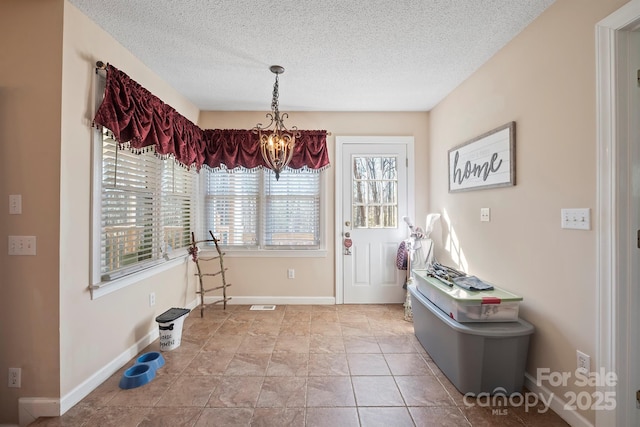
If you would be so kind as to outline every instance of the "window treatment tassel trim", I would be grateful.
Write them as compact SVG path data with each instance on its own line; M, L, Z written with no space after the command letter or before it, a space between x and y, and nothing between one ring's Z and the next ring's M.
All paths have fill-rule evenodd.
M136 153L152 149L161 157L173 157L182 165L199 169L204 166L213 169L252 169L268 167L261 155L258 136L250 130L220 129L211 129L203 130L133 80L128 75L108 63L106 69L107 76L104 97L93 120L94 125L103 126L109 130L120 146L128 147ZM327 132L323 130L301 130L289 168L316 171L326 169L330 165L326 140Z

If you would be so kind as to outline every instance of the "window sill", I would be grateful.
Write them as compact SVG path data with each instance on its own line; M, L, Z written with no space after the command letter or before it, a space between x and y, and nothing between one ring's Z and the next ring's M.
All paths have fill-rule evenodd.
M96 285L89 287L91 292L91 299L93 300L101 297L139 282L143 280L154 276L167 270L184 263L187 258L186 254L182 255L140 271L136 272L114 280L102 282Z
M225 248L223 250L225 257L234 258L234 257L243 258L267 258L271 257L282 258L327 258L327 249L311 250L244 250ZM209 253L216 254L215 250L208 249L203 249L203 253Z

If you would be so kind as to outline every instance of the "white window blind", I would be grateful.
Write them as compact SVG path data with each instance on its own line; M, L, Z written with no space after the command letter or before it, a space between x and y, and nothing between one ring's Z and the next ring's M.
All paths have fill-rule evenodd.
M174 250L188 246L193 225L194 209L193 197L196 191L195 173L177 164L172 159L162 160L152 153L134 154L127 150L118 150L116 142L109 135L108 130L103 130L101 200L101 252L100 269L102 280L111 280L159 263L165 256Z
M189 170L172 160L163 160L161 212L163 227L163 233L162 247L167 255L175 250L189 246L191 239L191 231L195 229L194 220L195 199L197 198L196 177L196 172Z
M320 173L283 171L278 182L273 171L257 170L253 171L239 170L231 172L222 170L214 172L208 171L205 207L206 226L220 240L223 246L251 249L316 249L320 247Z
M230 172L222 170L214 172L207 171L206 181L205 210L206 225L207 229L212 231L215 237L220 240L220 244L224 246L236 247L257 248L258 242L258 208L260 197L260 171L245 171L241 170Z
M264 226L264 247L307 247L318 248L320 232L320 173L293 173L286 171L280 175L280 179L276 181L274 172L264 173L264 191L265 199L263 220Z

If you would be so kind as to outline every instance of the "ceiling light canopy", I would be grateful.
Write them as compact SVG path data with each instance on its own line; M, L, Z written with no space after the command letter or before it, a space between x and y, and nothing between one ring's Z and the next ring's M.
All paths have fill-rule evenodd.
M258 134L261 151L263 157L269 168L275 172L277 181L282 170L287 167L292 158L296 139L300 136L297 127L293 126L289 131L285 126L283 122L283 118L288 118L288 113L279 113L278 98L279 94L278 75L284 73L284 68L278 65L274 65L269 68L276 75L273 90L273 94L271 106L272 111L265 116L270 119L270 124L264 128L261 122L257 124L253 131Z

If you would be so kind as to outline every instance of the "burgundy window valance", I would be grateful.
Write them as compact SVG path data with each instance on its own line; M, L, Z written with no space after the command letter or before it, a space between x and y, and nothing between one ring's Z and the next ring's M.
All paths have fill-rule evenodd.
M104 97L94 119L94 125L103 126L111 131L116 141L138 152L152 147L158 155L174 157L181 164L199 169L203 166L213 169L223 168L230 169L240 168L251 169L266 167L259 148L258 135L249 130L209 129L203 130L140 85L123 72L111 65L107 65L107 78ZM322 170L330 165L326 140L327 131L322 130L299 130L301 136L297 139L293 157L288 167L295 169Z
M261 154L258 135L250 130L214 129L212 130L204 130L205 148L206 150L204 164L212 169L224 168L233 169L239 167L249 169L253 169L267 166ZM292 159L288 167L294 169L321 170L329 166L328 152L326 142L326 130L307 130L299 131L300 135L296 142Z

